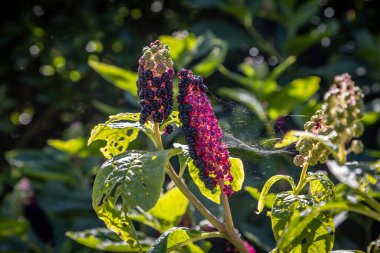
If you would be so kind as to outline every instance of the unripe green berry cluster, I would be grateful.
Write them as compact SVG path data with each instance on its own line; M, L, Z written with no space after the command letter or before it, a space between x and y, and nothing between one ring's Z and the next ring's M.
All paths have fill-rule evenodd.
M364 105L363 100L364 95L359 87L356 87L350 76L346 73L335 77L334 83L324 97L324 102L321 110L318 110L304 126L305 131L318 135L327 136L331 142L341 148L345 148L345 144L349 142L354 138L360 137L363 133L364 127L360 120L363 115L363 109ZM325 164L331 151L320 141L313 139L306 138L299 140L296 144L296 148L299 153L294 159L295 166L302 166L306 162L310 165L315 165L319 162ZM362 152L363 148L362 142L358 140L353 140L351 144L350 150L356 154Z
M170 56L169 50L167 45L162 45L161 42L157 41L150 47L144 47L143 50L143 55L140 59L139 61L140 65L144 65L147 71L147 69L148 69L161 75L162 74L168 69L166 68L172 68L173 66L173 62Z

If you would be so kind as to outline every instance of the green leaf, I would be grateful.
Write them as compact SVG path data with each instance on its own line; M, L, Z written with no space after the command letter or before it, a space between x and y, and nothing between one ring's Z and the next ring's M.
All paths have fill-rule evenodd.
M335 34L339 31L339 24L336 20L332 20L328 22L324 23L325 29L314 29L308 34L303 35L299 35L289 39L285 42L284 47L288 54L289 55L298 55L311 46L320 42L324 37L329 37Z
M62 153L58 153L57 151L50 149L36 150L20 149L6 152L5 156L9 164L14 168L11 169L17 170L18 173L29 177L47 181L56 180L62 181L68 183L75 183L75 179L70 173L69 166L70 164L64 159L68 159L66 155L62 156Z
M376 184L377 181L380 181L380 168L379 164L373 163L375 164L367 163L355 163L343 165L339 165L336 161L327 161L327 166L332 174L341 182L345 184L354 189L357 189L361 191L366 192L369 186Z
M317 1L311 0L310 0L303 3L299 5L301 6L298 7L296 12L288 19L289 23L290 24L288 24L290 37L293 37L297 30L301 27L307 22L317 13L320 8L320 6Z
M132 150L108 160L99 170L94 183L93 194L93 206L96 211L101 207L104 200L111 201L114 206L120 197L125 210L139 206L144 210L149 210L155 205L159 198L165 175L165 167L168 159L168 155L171 150L166 150L153 152L137 151Z
M335 187L334 185L327 176L326 174L322 173L310 173L310 171L307 175L307 179L305 180L309 181L310 189L310 193L311 195L317 203L322 202L326 202L335 197Z
M259 199L261 195L260 191L256 188L254 187L248 186L244 188L254 199L259 200ZM274 201L276 197L276 194L272 193L267 194L267 195L265 199L265 207L269 208L271 209L273 205Z
M295 142L296 142L301 139L312 139L317 140L324 144L331 152L336 154L338 151L338 147L329 140L328 136L318 135L312 133L301 131L295 131L293 130L286 133L282 140L274 145L275 148L281 148L286 147Z
M209 238L218 237L224 237L218 232L204 232L192 230L188 228L180 227L174 227L163 234L159 237L149 250L148 253L165 253L181 247L196 241Z
M189 155L189 150L187 145L183 145L178 143L174 143L173 146L175 148L181 150L181 151L178 155L179 162L180 164L179 177L182 177L184 172L185 171L188 164L191 159Z
M90 137L88 141L88 145L97 140L102 140L106 141L106 145L100 149L104 156L109 159L113 157L126 151L130 143L136 139L138 135L139 131L141 131L147 135L154 143L153 132L153 125L149 122L145 123L143 126L138 123L139 117L139 113L122 113L116 115L110 116L110 118L107 122L99 124L92 129Z
M230 157L229 160L230 164L231 162L231 166L230 170L233 177L233 180L231 184L232 188L235 192L239 191L242 187L244 181L245 175L244 169L243 166L243 162L238 158L234 158Z
M99 219L103 220L108 229L112 231L117 234L120 238L126 242L133 248L140 248L139 243L135 229L133 224L130 218L126 214L119 206L115 206L107 197L104 197L95 207L93 201L93 206L99 218ZM96 194L93 194L93 200L97 198Z
M177 127L181 126L181 122L178 117L179 113L178 111L173 111L166 121L161 124L160 125L160 130L163 131L166 127L167 126L171 124L173 124L177 126Z
M256 213L260 213L263 211L265 204L266 199L270 189L274 183L275 183L280 180L285 180L289 182L291 186L293 191L295 190L296 186L295 186L293 178L289 176L283 175L275 175L277 176L272 176L264 185L258 201L258 212Z
M357 250L335 250L333 251L329 252L331 253L364 253L363 251Z
M204 182L198 177L199 169L194 166L193 161L194 160L190 160L189 164L188 162L189 173L194 182L197 186L200 191L205 197L218 204L220 204L220 196L221 192L220 187L215 187L212 191L206 188Z
M138 222L146 225L156 230L161 233L162 233L165 231L160 223L160 221L140 208L138 206L137 208L129 210L127 214L130 219L136 222Z
M70 231L66 232L66 236L83 245L90 248L99 250L103 251L122 252L140 252L140 247L133 247L120 239L116 234L109 230L105 228L94 228L82 231ZM145 251L149 249L149 243L140 243L141 249Z
M186 36L179 38L167 35L163 35L159 37L159 39L163 44L167 44L169 46L170 52L170 56L172 59L178 70L179 69L186 66L186 64L192 60L193 56L192 51L195 50L197 42L197 38L194 34L190 34Z
M137 88L136 83L138 76L136 73L128 70L125 70L115 66L102 63L92 60L88 63L92 69L93 69L105 79L117 87L124 90L128 92L135 97L137 97Z
M311 76L294 80L290 83L278 91L272 94L267 98L269 103L269 115L272 120L276 119L283 115L286 115L294 109L298 105L307 101L318 91L319 87L320 78L315 76Z
M201 76L205 78L209 76L216 71L217 67L223 62L226 56L227 52L227 43L219 39L215 39L214 42L214 46L209 54L199 63L193 67L194 73Z
M124 240L132 243L137 241L134 229L133 224L126 214L127 210L130 208L140 207L144 210L149 210L155 205L159 198L165 175L165 168L170 150L153 152L139 151L130 151L120 155L116 156L105 163L99 170L95 179L93 190L92 203L93 207L99 218L103 220L108 228L118 234ZM121 206L118 205L121 201Z
M198 177L199 169L194 166L192 158L188 164L189 169L189 173L194 182L197 186L200 191L205 197L218 204L220 204L220 196L221 192L220 187L216 187L212 190L207 189L205 186L204 182ZM234 179L231 185L234 191L238 191L241 189L244 179L244 172L243 165L240 159L230 157L229 160L231 164L231 173Z
M235 73L230 71L222 65L219 65L218 67L218 71L224 75L231 80L247 88L251 89L252 87L252 82L251 78L248 78L240 74Z
M272 227L277 243L278 248L283 252L330 252L333 246L334 240L334 233L335 229L333 220L330 213L325 214L321 213L310 217L310 221L307 225L302 227L294 225L298 223L295 220L299 217L307 215L311 208L315 203L311 196L303 195L298 195L298 196L288 193L282 193L277 195L276 199L273 206L271 214L272 223ZM298 233L296 235L292 233Z
M162 224L163 230L165 230L174 226L178 225L179 221L186 211L188 204L188 200L181 192L177 187L175 187L166 192L163 196L161 196L159 200L153 209L149 210L147 213L160 220Z
M290 56L282 62L271 71L268 77L268 79L275 80L277 80L287 68L295 62L296 62L297 58L294 56Z
M298 215L293 217L291 222L287 230L285 230L281 238L278 242L278 245L282 245L282 247L286 247L296 238L302 236L303 231L308 227L310 227L310 225L315 218L316 217L320 217L325 212L329 213L331 211L339 212L344 211L350 211L364 215L365 215L380 222L380 218L379 214L373 211L366 206L359 204L354 204L350 203L346 200L341 199L337 200L335 200L324 205L317 205L306 211L302 212Z
M29 224L27 220L23 219L12 220L6 217L0 217L0 237L20 236L23 236L28 234L29 228Z
M72 155L76 155L80 157L87 157L90 155L90 151L86 144L86 139L82 138L72 138L74 139L65 140L67 141L56 139L50 139L47 141L48 145L58 150L66 153Z
M371 125L379 121L380 117L380 112L366 112L361 120L365 125Z
M133 220L144 224L153 228L161 233L163 233L168 229L174 226L177 226L181 218L186 211L188 204L188 200L177 188L173 188L161 196L156 204L153 209L149 210L148 212L144 212L140 207L135 210L130 210L127 215Z

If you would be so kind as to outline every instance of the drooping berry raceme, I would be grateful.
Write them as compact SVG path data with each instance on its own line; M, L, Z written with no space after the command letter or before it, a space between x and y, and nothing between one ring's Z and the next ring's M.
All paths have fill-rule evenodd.
M138 77L137 83L138 91L138 95L140 99L141 110L140 119L140 124L144 124L148 120L152 120L156 123L160 123L168 117L171 113L174 102L173 99L173 87L172 78L174 74L173 65L167 45L162 45L162 43L158 40L143 49L143 55L139 58Z
M223 192L230 196L233 192L231 185L233 178L230 171L231 165L229 161L229 154L225 144L222 140L223 135L216 118L209 100L206 94L207 88L199 76L193 75L191 71L182 69L179 73L180 82L179 83L179 94L177 98L179 113L179 117L182 123L182 128L184 132L186 142L189 147L189 152L190 156L193 160L194 165L199 169L199 177L204 182L207 189L213 190L218 184L223 183Z
M320 135L327 136L330 141L341 149L345 149L345 144L350 142L353 138L359 138L363 133L364 126L360 121L363 115L363 94L359 87L356 86L347 73L335 77L334 83L325 95L323 104L321 110L317 111L305 125L305 131ZM306 139L301 139L296 144L296 149L301 153L295 157L294 162L297 166L302 166L306 161L310 165L314 165L319 162L322 163L326 162L330 153L331 153L325 145L318 140ZM360 140L353 140L351 144L350 150L355 153L360 153L364 147Z

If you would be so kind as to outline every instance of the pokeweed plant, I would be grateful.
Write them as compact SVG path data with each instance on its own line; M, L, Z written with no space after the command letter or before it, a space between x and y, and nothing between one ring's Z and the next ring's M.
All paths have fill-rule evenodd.
M350 211L365 215L380 222L380 203L374 198L375 194L369 190L369 186L375 184L379 177L380 168L379 163L355 164L347 164L347 155L352 152L356 154L362 152L363 148L361 141L356 139L362 135L364 130L363 125L360 121L363 115L363 93L354 83L348 73L335 77L334 83L325 95L321 110L317 111L305 125L305 131L290 131L274 147L281 148L296 142L295 147L299 154L294 157L294 164L302 168L299 183L295 184L294 179L287 175L275 175L266 182L258 199L258 213L263 212L265 205L272 210L267 213L271 219L274 236L277 242L277 247L271 252L330 252L333 248L335 232L333 217L338 211ZM326 163L331 171L344 184L336 187L324 172L307 172L309 166ZM280 180L286 180L289 184L292 190L278 193L270 204L268 196L270 188ZM356 175L346 166L350 166L360 170L362 175ZM348 187L352 189L351 193L343 189ZM333 157L334 161L328 161L329 156ZM308 184L308 192L304 191ZM352 198L346 198L348 194Z
M243 241L233 224L228 198L233 192L241 189L244 178L243 162L239 159L230 157L222 138L222 132L206 94L207 88L201 77L195 75L189 70L182 69L179 73L179 92L177 99L179 112L173 110L174 103L173 78L175 74L168 47L157 40L144 49L139 61L137 85L137 93L141 107L141 113L123 113L111 116L107 122L95 126L91 133L89 144L97 140L104 140L106 145L100 149L107 160L97 172L93 188L92 204L99 218L103 220L108 229L116 233L125 243L118 241L103 229L80 232L67 232L68 236L81 243L98 249L128 252L167 252L184 247L199 247L192 242L214 237L223 237L230 241L237 251L245 253L254 252L253 248ZM215 230L211 232L192 230L186 227L176 227L186 211L189 202L211 223ZM189 189L181 175L188 166L191 177L203 195L218 204L222 203L226 219L222 221L213 215ZM164 146L161 136L170 134L175 126L182 127L187 145L174 144L172 148ZM136 231L133 221L137 221L150 227L162 234L156 241L151 243L141 239L141 231ZM138 137L138 133L144 133L154 145L156 151L136 150L128 150L129 144ZM169 176L175 186L162 195L165 175ZM177 155L180 162L180 170L177 174L169 160ZM107 238L106 242L100 238Z

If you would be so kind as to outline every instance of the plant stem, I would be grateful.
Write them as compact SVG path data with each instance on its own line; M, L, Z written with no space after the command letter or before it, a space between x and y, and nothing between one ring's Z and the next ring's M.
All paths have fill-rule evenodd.
M178 188L185 196L189 201L205 218L207 218L214 227L229 240L240 253L249 253L244 243L236 232L233 223L229 205L227 196L222 192L222 200L225 211L226 217L226 225L219 220L202 204L198 198L196 198L179 176L175 172L170 162L169 161L166 167L166 172ZM163 148L161 136L158 123L154 123L154 138L156 142L156 145L159 150L163 150Z
M338 160L339 164L345 164L346 162L346 156L345 143L343 142L341 142L339 146L339 156Z
M358 189L355 189L355 192L365 200L369 206L370 206L374 209L379 213L380 213L380 203L373 198L367 195L368 194Z
M302 172L301 173L299 182L294 192L295 195L298 195L303 188L306 182L306 175L308 167L308 163L307 162L303 164Z
M167 169L166 171L169 176L171 179L179 189L189 200L204 217L208 219L213 226L221 232L224 232L224 224L220 221L202 204L193 194L184 183L181 178L178 177L178 176L172 167L170 163L168 163Z
M163 146L160 132L159 125L158 123L154 123L154 136L156 144L158 150L162 150L164 149Z
M234 227L232 216L228 199L228 196L223 192L223 188L224 182L220 180L219 184L221 191L221 195L222 203L224 208L225 216L226 227L226 231L225 231L230 241L234 246L241 253L249 253L244 243L236 231Z
M222 203L224 208L225 214L225 220L227 229L234 229L234 226L232 216L228 199L228 197L223 191L223 186L224 184L222 179L219 183L219 184L221 191L221 195Z

